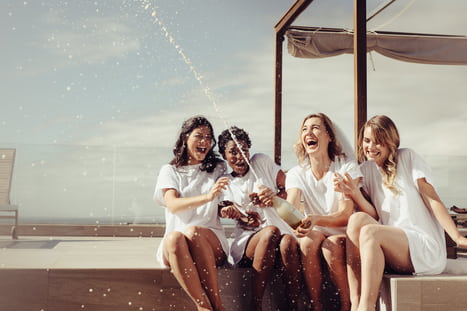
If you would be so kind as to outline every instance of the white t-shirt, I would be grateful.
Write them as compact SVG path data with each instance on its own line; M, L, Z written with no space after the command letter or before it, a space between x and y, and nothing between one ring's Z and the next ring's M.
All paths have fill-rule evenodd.
M294 167L287 172L286 185L286 189L297 188L301 190L304 202L304 212L308 215L312 214L319 215L328 215L338 211L338 203L341 193L335 192L333 180L335 171L342 175L345 171L354 179L362 177L362 174L356 161L346 158L345 160L337 161L333 161L327 173L319 180L313 175L310 165L301 166L299 165ZM315 226L314 229L320 231L326 236L338 234L345 234L345 227L329 227Z
M360 166L364 177L363 182L364 188L371 198L380 218L382 224L401 228L406 233L409 243L410 255L416 274L437 274L443 271L447 262L444 232L441 226L424 203L419 192L417 180L421 178L426 178L427 182L433 185L430 168L422 158L410 149L399 149L397 153L397 167L396 184L399 194L395 194L383 185L383 180L381 170L375 163L367 161Z
M157 181L154 196L155 202L160 206L165 208L166 227L163 239L160 244L157 254L157 258L164 266L162 254L163 242L166 236L171 232L175 231L184 232L188 227L195 226L201 226L211 229L217 236L222 246L225 253L228 254L228 243L218 215L218 207L219 197L210 202L196 208L174 214L169 211L166 206L162 190L170 188L174 189L179 193L180 197L193 197L210 191L218 177L226 173L226 168L225 162L220 162L212 173L199 170L200 164L184 166L177 168L173 165L168 164L163 166L160 171Z
M249 161L251 165L249 171L243 176L234 178L231 174L225 175L229 177L229 186L223 193L223 199L231 201L235 203L244 210L249 210L257 212L264 221L259 227L254 230L246 230L237 224L234 231L234 239L231 244L230 251L234 263L238 263L243 257L247 243L252 235L266 226L271 225L278 227L282 234L293 234L291 227L279 216L273 207L260 208L253 205L248 206L250 202L249 194L253 192L258 192L257 184L261 184L273 190L277 190L276 180L280 167L277 165L265 154L257 153L251 157ZM259 178L257 181L253 171L254 171Z

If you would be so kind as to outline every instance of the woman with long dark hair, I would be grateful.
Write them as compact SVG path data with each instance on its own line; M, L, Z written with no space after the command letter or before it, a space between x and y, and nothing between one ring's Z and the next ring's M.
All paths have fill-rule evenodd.
M178 138L173 149L174 157L170 163L163 166L160 171L157 181L154 197L156 203L165 208L166 230L157 254L158 260L165 266L170 267L174 275L182 287L195 304L198 310L225 310L220 299L216 267L225 263L228 252L228 243L218 215L218 196L228 183L228 178L217 178L225 173L226 167L224 161L217 156L213 149L216 144L214 133L211 123L205 118L200 115L186 120L183 124Z

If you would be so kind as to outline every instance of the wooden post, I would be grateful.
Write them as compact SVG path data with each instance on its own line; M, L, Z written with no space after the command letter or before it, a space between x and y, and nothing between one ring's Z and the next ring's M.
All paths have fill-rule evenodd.
M276 164L281 165L281 151L282 111L282 70L283 48L284 35L287 29L293 22L314 0L297 0L289 9L275 26L275 110L274 133L274 159Z
M360 129L366 121L367 117L367 57L366 55L367 51L366 31L367 33L366 24L366 0L354 0L354 143L355 151L357 150L358 142L358 134Z
M283 39L283 35L276 33L275 58L275 100L274 115L275 119L274 124L274 160L276 164L281 165L281 148L282 114L282 62L283 52L282 48L284 37Z

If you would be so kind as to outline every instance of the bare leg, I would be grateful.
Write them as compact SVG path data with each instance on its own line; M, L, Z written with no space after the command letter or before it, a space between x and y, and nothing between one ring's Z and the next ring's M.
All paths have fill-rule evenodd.
M287 286L287 292L289 304L288 305L288 310L292 311L297 310L298 302L301 286L301 274L299 252L299 245L297 239L291 235L287 234L282 237L280 244L280 252L282 264L285 271L285 278Z
M206 295L202 286L195 264L191 255L185 235L182 233L176 231L169 234L164 240L164 258L166 262L171 268L172 272L177 280L184 290L193 301L195 303L197 310L212 310L209 299Z
M363 227L360 232L361 281L361 295L359 307L358 311L375 310L377 300L380 286L384 270L386 264L399 273L409 273L414 271L410 256L407 237L404 231L399 228L377 224L368 224Z
M280 239L280 230L274 226L267 226L256 233L252 236L247 245L245 252L246 257L253 260L252 266L254 271L253 281L252 310L262 310L262 301L267 281L274 266L276 255L277 246Z
M189 228L184 232L187 237L188 245L199 276L200 280L205 292L209 299L213 310L225 310L222 304L219 292L218 276L216 266L221 265L226 261L226 255L223 250L220 242L214 232L207 228L195 226Z
M300 238L300 246L303 274L309 295L313 303L313 311L319 311L323 309L321 298L322 277L321 258L322 260L321 251L321 244L325 237L323 234L317 231L312 231L311 236Z
M339 293L340 300L341 304L341 311L345 311L350 310L350 301L349 286L347 280L346 264L345 253L345 243L346 238L345 235L333 235L325 239L322 244L322 249L323 255L327 263L329 270L331 278Z
M371 223L375 224L378 223L367 214L362 212L359 212L352 215L351 216L348 223L347 230L346 249L347 273L352 311L357 311L360 299L361 270L359 245L360 230L362 226Z

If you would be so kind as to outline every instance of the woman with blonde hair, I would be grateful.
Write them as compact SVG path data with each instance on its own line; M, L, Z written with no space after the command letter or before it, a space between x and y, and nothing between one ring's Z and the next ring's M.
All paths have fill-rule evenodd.
M323 310L323 305L321 297L323 277L322 272L322 257L323 255L333 282L339 291L341 310L347 310L351 307L346 273L345 252L345 227L351 214L354 210L354 201L347 198L346 188L336 188L336 180L344 179L351 183L358 184L362 175L356 161L342 151L341 139L331 121L324 113L306 115L301 125L299 136L295 149L299 164L288 171L286 180L287 200L299 209L303 200L303 211L306 216L296 231L299 238L302 267L306 286L313 305L313 310ZM375 210L367 202L362 210L376 216Z
M376 303L383 274L385 269L396 273L407 274L437 274L442 272L446 265L446 248L443 228L459 246L467 247L467 239L460 234L435 189L430 171L425 161L411 149L399 148L400 140L398 131L394 123L389 117L383 115L373 117L365 123L359 134L358 145L358 154L361 161L365 161L361 166L363 177L363 189L367 193L379 216L380 223L365 213L356 213L350 217L347 229L347 253L348 275L352 306L352 310L375 310ZM346 187L351 187L356 199L359 192L353 184L343 181Z

